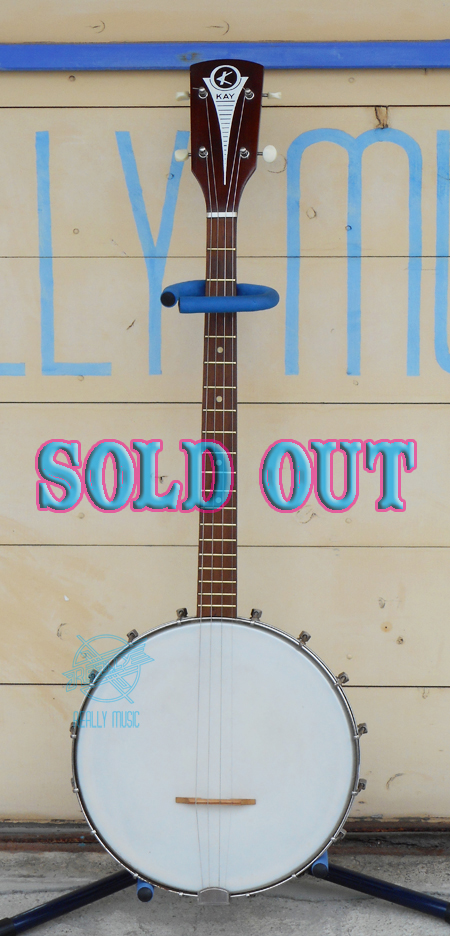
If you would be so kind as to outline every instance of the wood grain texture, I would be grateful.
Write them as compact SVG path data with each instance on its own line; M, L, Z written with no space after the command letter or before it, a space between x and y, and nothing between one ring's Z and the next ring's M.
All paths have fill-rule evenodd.
M67 8L61 7L57 0L41 0L38 6L31 0L23 0L19 11L13 0L4 0L0 22L4 42L73 42L212 41L224 39L228 41L255 41L255 23L258 41L319 41L439 39L447 35L446 9L435 0L424 6L419 0L409 3L404 0L393 5L384 0L376 9L366 0L358 8L357 16L351 0L343 0L338 7L329 0L322 0L313 7L306 4L276 3L271 0L250 0L244 5L237 0L229 0L226 9L216 0L199 0L188 11L185 4L179 0L169 9L162 8L155 0L135 0L131 9L125 0L118 0L113 8L104 0L93 7L90 0L77 0Z

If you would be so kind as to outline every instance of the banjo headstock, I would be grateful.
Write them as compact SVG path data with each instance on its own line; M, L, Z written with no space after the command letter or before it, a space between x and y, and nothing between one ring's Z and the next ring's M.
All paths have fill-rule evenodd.
M191 86L191 159L192 171L203 191L208 212L237 212L242 190L256 168L263 76L263 67L255 63L237 60L218 60L193 65L190 70Z

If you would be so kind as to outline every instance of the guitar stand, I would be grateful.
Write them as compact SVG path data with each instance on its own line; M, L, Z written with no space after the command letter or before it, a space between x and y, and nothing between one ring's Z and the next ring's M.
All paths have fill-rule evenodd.
M134 877L130 872L124 870L77 889L13 917L0 920L0 936L12 936L26 931L133 885L137 885L137 897L145 903L152 899L154 890L153 886ZM332 864L328 864L328 855L324 854L312 864L308 871L314 877L334 883L441 919L450 924L450 904L442 899L409 889Z

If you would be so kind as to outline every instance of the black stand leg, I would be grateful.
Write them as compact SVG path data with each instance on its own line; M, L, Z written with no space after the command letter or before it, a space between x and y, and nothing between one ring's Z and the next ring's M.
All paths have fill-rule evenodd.
M130 872L124 870L112 875L103 878L93 883L77 889L41 905L10 918L0 919L0 936L12 936L25 931L78 908L89 904L135 884L136 880Z
M450 903L440 899L344 868L339 865L327 864L326 855L310 867L310 873L314 876L409 908L441 919L450 924ZM44 923L124 889L136 883L134 876L127 871L121 871L86 886L79 888L53 900L13 917L0 920L0 936L13 936ZM152 899L147 894L145 900Z
M375 878L332 864L327 867L325 862L316 862L309 871L312 875L355 890L437 917L450 924L450 904L443 900Z

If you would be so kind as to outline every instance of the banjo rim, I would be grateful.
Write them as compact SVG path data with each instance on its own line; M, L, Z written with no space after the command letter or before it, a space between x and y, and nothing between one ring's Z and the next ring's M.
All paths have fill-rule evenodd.
M147 877L129 864L111 847L95 827L84 799L78 778L77 761L77 745L79 733L79 720L86 709L95 690L102 678L121 656L125 655L131 647L157 634L171 629L189 626L194 623L219 623L238 624L269 633L291 645L299 652L309 657L322 672L333 686L338 695L353 729L354 766L352 787L342 819L325 846L318 851L309 861L293 872L267 885L238 892L229 892L230 897L244 897L265 892L305 873L340 837L358 791L358 784L360 769L360 739L356 722L353 712L341 684L320 657L294 636L261 621L240 616L232 617L219 617L215 616L201 617L195 616L186 617L160 625L145 632L132 640L118 652L102 671L96 675L78 713L78 723L73 725L71 733L72 741L72 788L77 797L80 808L92 832L100 844L112 857L135 877L168 891L183 896L199 896L199 891L182 890L170 886L154 878Z

